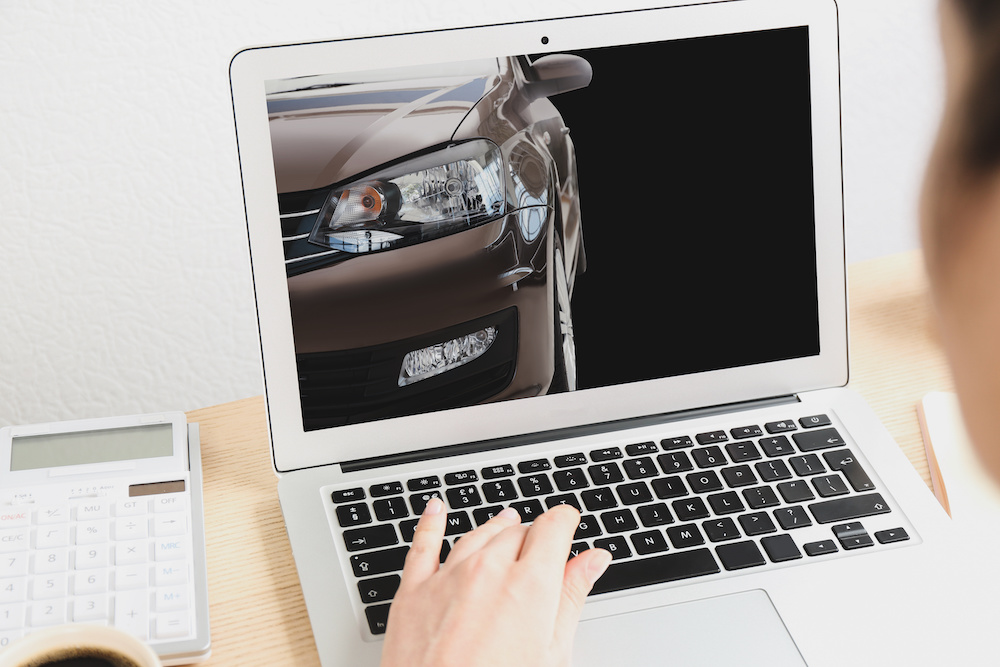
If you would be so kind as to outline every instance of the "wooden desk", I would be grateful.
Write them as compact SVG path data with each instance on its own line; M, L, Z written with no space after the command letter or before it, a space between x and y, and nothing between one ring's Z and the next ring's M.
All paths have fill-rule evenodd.
M213 653L206 665L291 665L302 666L319 664L292 556L282 521L266 433L263 397L257 397L190 412L188 420L201 423ZM950 377L931 325L926 286L919 253L909 253L852 265L849 271L852 336L851 386L866 398L928 484L929 479L915 408L916 401L929 390L952 390Z

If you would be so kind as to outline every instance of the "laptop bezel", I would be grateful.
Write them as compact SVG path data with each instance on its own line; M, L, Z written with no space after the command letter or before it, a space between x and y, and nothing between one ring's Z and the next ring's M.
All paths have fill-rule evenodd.
M848 380L848 338L844 248L837 18L834 0L732 0L701 5L688 5L438 31L244 49L233 58L230 73L260 337L268 417L274 467L279 472L592 424L616 421L841 386ZM395 67L402 61L415 65L479 58L545 51L556 52L615 45L774 29L808 25L809 35L820 349L819 355L514 401L507 401L313 431L303 430L296 366L264 88L264 81L293 77Z

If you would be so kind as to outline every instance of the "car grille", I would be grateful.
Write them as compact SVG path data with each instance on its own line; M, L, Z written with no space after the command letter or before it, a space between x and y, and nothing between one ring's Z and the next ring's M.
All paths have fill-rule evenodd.
M304 431L313 430L470 405L485 401L500 392L510 384L515 372L518 343L517 310L512 307L498 313L435 332L382 345L343 351L296 354ZM409 352L479 330L488 326L496 327L497 335L493 344L480 358L436 376L402 387L397 384L403 357Z
M330 192L330 188L316 190L279 194L278 199L286 272L289 278L340 261L343 252L315 245L308 241L308 237L317 219L318 214Z

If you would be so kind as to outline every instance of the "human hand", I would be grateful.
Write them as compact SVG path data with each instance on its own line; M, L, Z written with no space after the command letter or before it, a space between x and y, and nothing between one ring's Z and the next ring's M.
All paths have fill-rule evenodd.
M590 549L566 562L580 513L571 506L559 505L541 514L530 527L521 524L516 510L508 508L456 542L443 565L438 564L446 523L443 501L435 497L428 504L417 525L403 571L402 580L391 607L382 658L382 667L486 667L490 666L545 667L568 665L576 627L586 596L612 560L607 550Z

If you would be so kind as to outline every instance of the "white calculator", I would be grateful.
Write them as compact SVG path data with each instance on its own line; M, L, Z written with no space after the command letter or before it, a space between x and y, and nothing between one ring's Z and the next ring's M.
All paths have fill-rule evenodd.
M197 424L188 425L182 412L164 413L0 428L0 649L27 632L64 623L92 623L116 626L150 643L165 665L187 664L207 658L210 648L200 449Z

